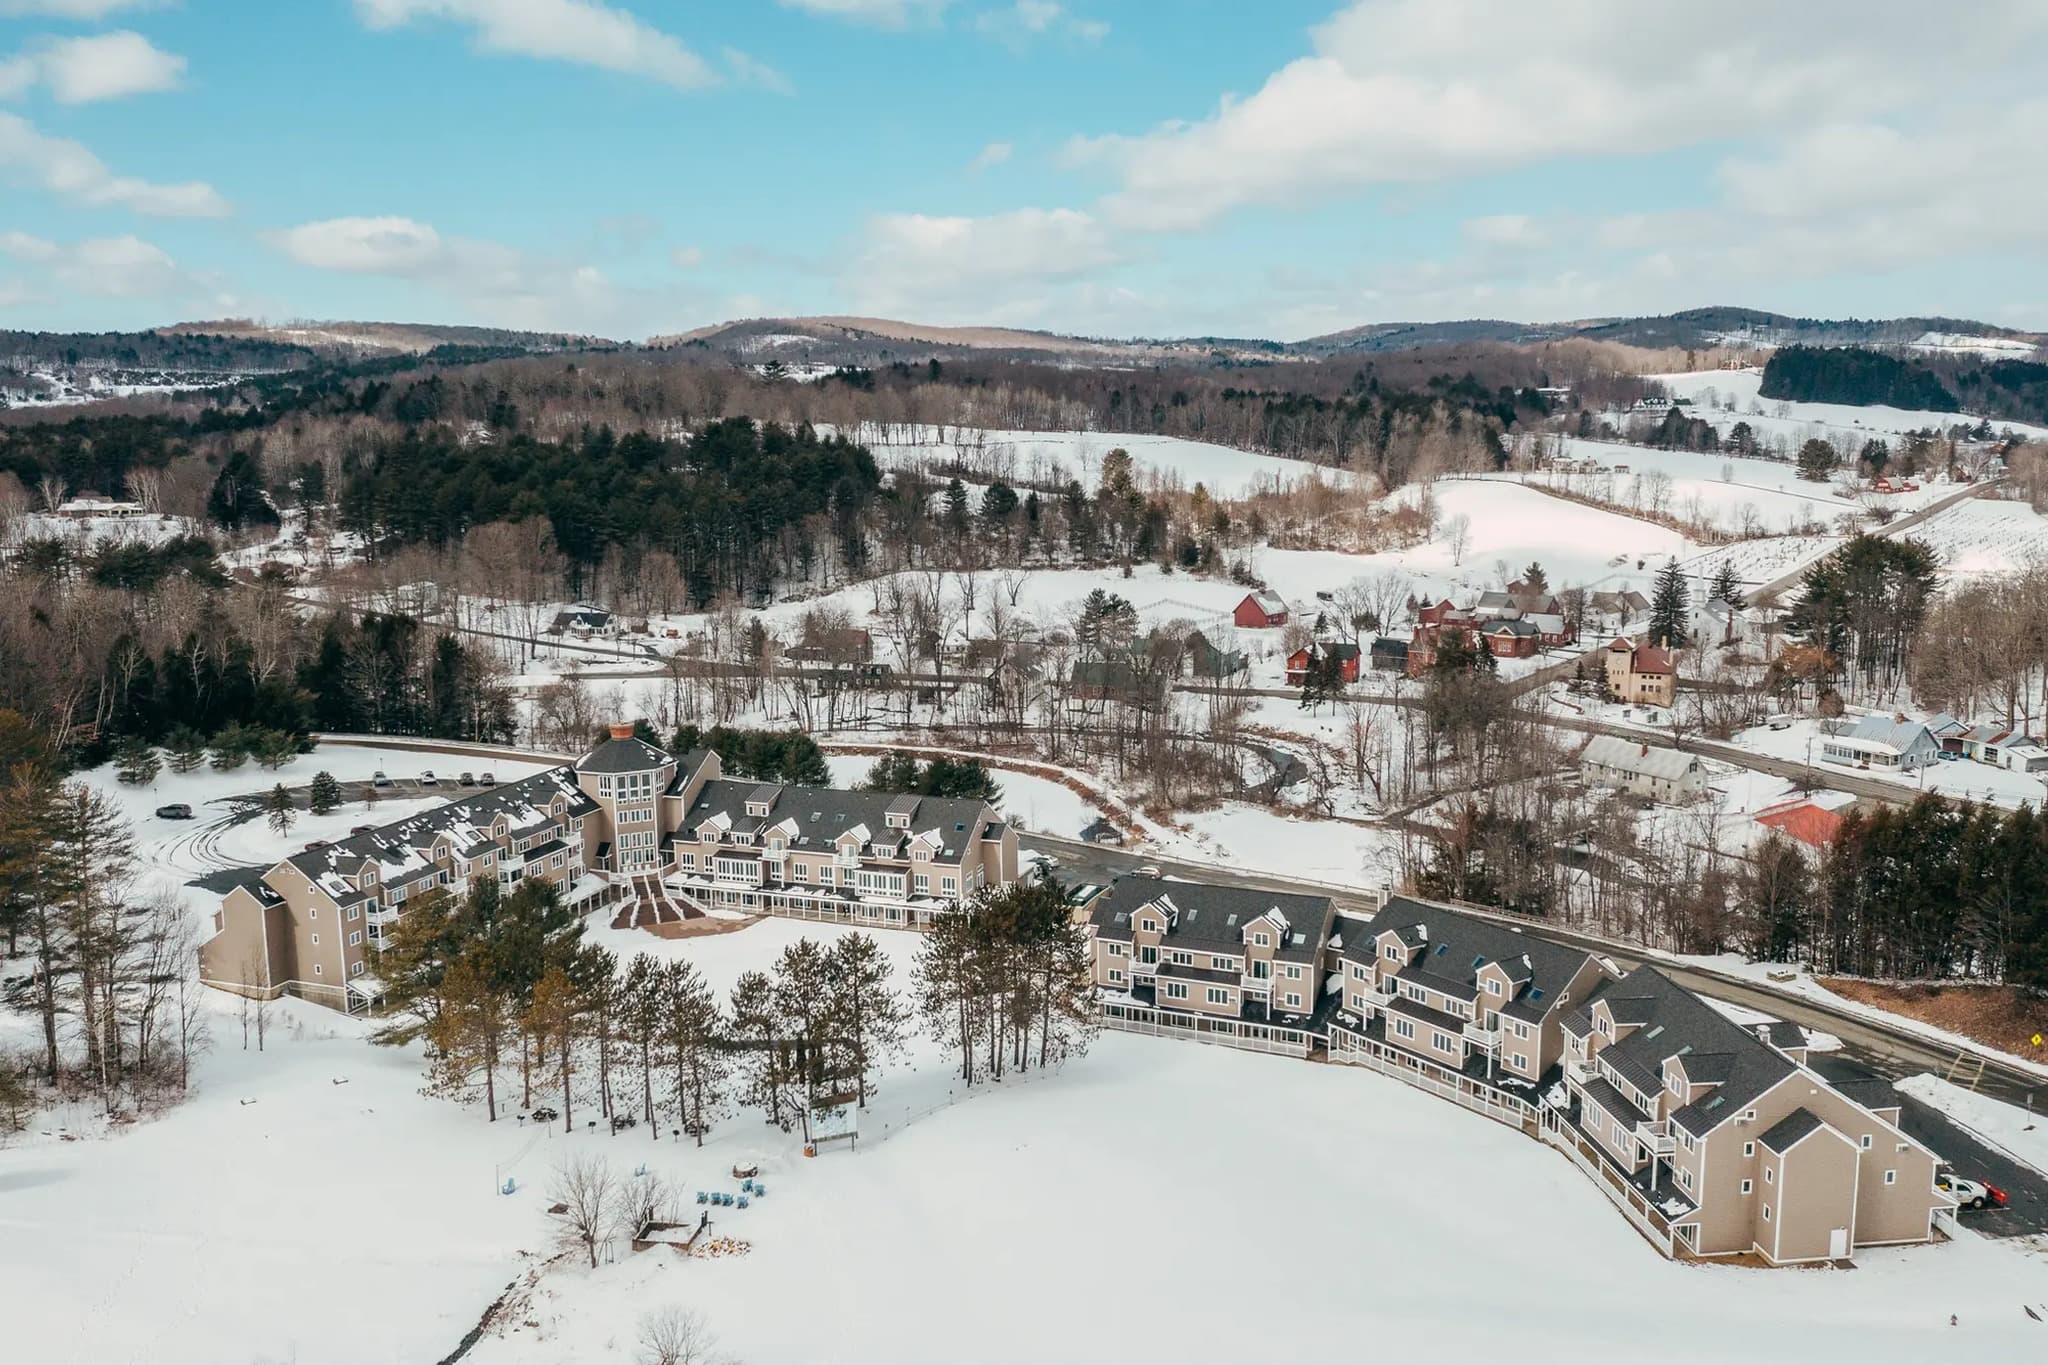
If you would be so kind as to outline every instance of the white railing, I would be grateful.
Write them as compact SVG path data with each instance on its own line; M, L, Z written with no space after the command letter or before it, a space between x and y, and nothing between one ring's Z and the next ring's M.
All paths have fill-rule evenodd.
M1674 1154L1676 1146L1675 1137L1671 1132L1669 1120L1646 1121L1637 1124L1636 1136L1658 1156L1669 1156Z
M1307 1055L1310 1046L1305 1035L1299 1044L1239 1033L1189 1027L1152 1020L1144 1020L1110 1015L1105 1012L1100 1015L1100 1024L1109 1029L1148 1036L1184 1039L1255 1052L1301 1058Z
M1524 1128L1535 1112L1529 1104L1514 1097L1482 1087L1470 1088L1444 1081L1429 1073L1452 1074L1418 1057L1419 1066L1390 1060L1375 1053L1373 1043L1334 1026L1330 1031L1330 1059L1334 1062L1364 1066L1444 1098L1450 1099L1464 1107L1512 1127Z
M1634 1227L1668 1257L1675 1254L1670 1223L1607 1157L1571 1130L1562 1118L1548 1112L1539 1129L1539 1138L1563 1153L1589 1177L1625 1215Z
M1463 1037L1468 1041L1487 1048L1493 1048L1499 1046L1500 1036L1498 1028L1487 1028L1474 1023L1466 1023L1462 1029Z

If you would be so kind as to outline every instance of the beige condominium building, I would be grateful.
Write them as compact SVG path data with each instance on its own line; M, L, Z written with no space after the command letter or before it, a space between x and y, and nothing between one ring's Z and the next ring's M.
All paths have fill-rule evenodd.
M1331 899L1144 876L1125 876L1095 898L1086 908L1092 933L1093 977L1101 998L1104 1024L1128 1031L1186 1036L1256 1050L1307 1056L1316 1037L1318 1011L1323 1003L1324 955L1334 914Z
M1331 1024L1329 1039L1331 1060L1417 1059L1527 1096L1560 1061L1564 1052L1563 1017L1612 974L1594 955L1484 919L1407 897L1392 897L1371 920L1340 920L1343 1008Z
M560 885L570 906L587 912L631 896L677 908L667 919L713 913L776 913L880 927L920 928L980 888L1016 880L1017 835L986 802L835 790L724 778L718 755L707 750L675 755L634 737L630 726L614 726L609 737L576 763L459 798L429 811L298 852L272 866L220 873L201 884L221 895L210 938L201 946L201 978L224 989L267 996L289 993L343 1009L364 1009L381 993L377 956L409 900L436 888L459 896L486 877L505 889L534 876Z
M1603 985L1568 1017L1565 1074L1572 1124L1652 1195L1683 1249L1700 1257L1752 1253L1773 1264L1845 1259L1863 1247L1929 1241L1935 1214L1954 1205L1934 1184L1938 1158L1900 1129L1897 1098L1862 1087L1836 1088L1807 1065L1806 1037L1790 1024L1740 1025L1652 968L1643 967Z

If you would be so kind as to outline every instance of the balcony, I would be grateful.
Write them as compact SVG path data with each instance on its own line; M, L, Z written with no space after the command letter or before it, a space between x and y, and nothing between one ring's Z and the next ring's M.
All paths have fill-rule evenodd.
M395 923L401 914L402 906L382 906L373 903L367 907L365 916L369 925L375 928Z
M1675 1151L1676 1145L1670 1119L1639 1122L1634 1133L1639 1140L1655 1157L1671 1157Z
M1489 1028L1475 1022L1464 1024L1462 1031L1464 1038L1470 1043L1490 1050L1498 1048L1500 1041L1500 1031L1497 1026Z

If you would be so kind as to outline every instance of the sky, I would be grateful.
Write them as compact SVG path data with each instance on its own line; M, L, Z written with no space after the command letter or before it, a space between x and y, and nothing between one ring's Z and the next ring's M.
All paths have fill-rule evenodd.
M457 322L643 338L739 317L849 314L1114 336L1228 335L1298 339L1365 323L1481 317L1561 320L1729 303L1828 318L1938 314L2048 330L2047 2L1981 0L1947 11L1904 0L1353 0L0 0L0 329L115 330L208 317Z

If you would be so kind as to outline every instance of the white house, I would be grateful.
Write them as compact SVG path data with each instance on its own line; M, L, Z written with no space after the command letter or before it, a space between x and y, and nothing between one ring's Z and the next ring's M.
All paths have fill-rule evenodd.
M1900 715L1887 716L1879 714L1864 717L1844 732L1824 737L1821 753L1825 761L1846 766L1894 769L1903 772L1915 771L1936 759L1942 746L1925 722L1908 720Z
M1581 754L1581 779L1589 785L1616 787L1658 802L1677 803L1701 794L1705 786L1705 771L1698 757L1676 750L1612 736L1595 736Z

